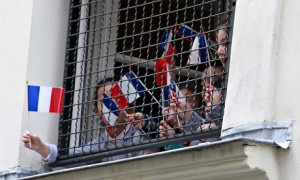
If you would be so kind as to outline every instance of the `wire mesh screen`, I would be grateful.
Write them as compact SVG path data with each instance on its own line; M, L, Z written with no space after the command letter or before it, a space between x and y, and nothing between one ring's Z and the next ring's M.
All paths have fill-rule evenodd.
M194 145L202 142L219 140L222 121L226 88L226 77L228 70L229 59L227 55L230 42L230 33L233 25L232 18L235 1L211 0L101 0L96 1L88 0L72 0L70 4L69 24L66 53L64 84L66 90L62 116L59 129L59 153L58 162L79 162L93 160L101 162Z

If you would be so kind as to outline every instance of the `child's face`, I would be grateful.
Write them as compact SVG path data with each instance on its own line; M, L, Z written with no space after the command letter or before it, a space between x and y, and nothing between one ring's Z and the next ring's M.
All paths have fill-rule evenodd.
M220 28L221 28L218 33L217 39L218 45L218 49L217 53L219 57L219 58L224 65L225 62L226 48L227 34L226 29L223 29L225 28L221 26Z
M222 79L223 75L223 69L218 67L214 67L212 66L207 68L203 71L202 76L201 86L205 89L205 86L210 85L214 85L214 83L221 79Z

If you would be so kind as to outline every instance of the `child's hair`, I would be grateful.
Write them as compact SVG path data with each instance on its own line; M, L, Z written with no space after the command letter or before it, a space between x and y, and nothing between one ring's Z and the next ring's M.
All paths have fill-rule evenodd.
M202 102L202 98L201 94L202 88L200 81L201 83L201 78L200 80L194 79L192 79L185 83L181 83L179 86L179 89L185 89L191 91L189 92L193 92L193 95L192 95L194 99L195 103L199 103ZM198 106L200 105L195 105Z
M226 28L228 25L228 16L227 15L223 15L220 17L219 24L219 29L226 29L224 30L228 29Z

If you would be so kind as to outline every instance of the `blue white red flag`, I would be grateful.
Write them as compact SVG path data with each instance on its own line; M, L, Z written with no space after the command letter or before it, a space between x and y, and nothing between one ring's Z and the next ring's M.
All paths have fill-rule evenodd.
M161 38L161 42L160 43L159 48L166 51L168 45L168 41L169 43L171 39L172 41L172 38L173 34L171 29L164 29L163 34Z
M64 88L52 87L36 86L32 85L28 85L28 111L38 112L55 113L61 114L64 96Z
M103 115L102 118L106 125L113 126L115 125L117 118L118 120L119 113L119 109L117 105L113 99L114 98L110 97L107 93L104 93L103 96L103 102L102 111Z
M177 31L175 31L178 36L186 38L187 41L192 42L193 42L194 39L198 34L199 33L188 26L184 25L180 25Z
M167 85L168 77L168 72L167 74L168 70L167 65L165 61L166 60L160 59L159 58L156 62L156 75L155 73L156 79L156 85L159 86L165 86Z
M171 41L172 41L173 31L170 29L165 29L161 39L161 43L159 47L165 51L164 55L166 62L170 65L172 65L173 56L176 51L176 49L174 49L174 47Z
M170 84L166 86L163 87L163 95L164 107L167 107L168 106L168 102L170 98L171 92L172 91L178 94L179 99L180 98L184 97L184 96L177 85L174 81L170 80Z
M132 71L130 71L122 77L120 81L117 84L112 87L111 91L111 95L117 105L121 110L127 107L127 105L131 103L140 97L142 97L144 94L146 89L144 85L137 77Z
M143 83L138 78L133 71L129 71L126 75L127 77L130 81L133 86L137 91L137 92L140 96L140 97L144 96L144 95L147 90L147 89Z
M187 65L192 64L197 64L202 63L207 61L207 49L206 36L204 35L202 36L196 36L193 43L189 57L188 62L187 60Z

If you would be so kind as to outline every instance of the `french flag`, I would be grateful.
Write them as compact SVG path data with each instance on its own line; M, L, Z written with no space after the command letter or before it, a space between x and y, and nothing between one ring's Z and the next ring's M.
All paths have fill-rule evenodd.
M166 107L170 105L168 105L170 93L171 90L177 93L180 98L184 96L183 95L176 83L173 81L172 80L171 75L169 71L168 65L166 64L164 60L160 59L158 59L156 63L156 82L157 86L163 86L162 88L162 92L163 106Z
M199 33L188 26L184 25L180 25L178 29L178 30L175 31L177 35L181 37L185 37L187 41L192 42L193 42L194 39L198 34Z
M130 81L133 86L137 91L137 93L138 93L140 97L144 96L144 95L146 91L147 90L145 86L137 77L133 71L131 71L126 74L127 77Z
M144 85L143 84L132 71L130 71L122 77L118 84L114 85L111 90L111 95L116 103L120 109L123 109L127 107L127 105L131 103L140 97L142 97L143 96L146 89Z
M168 68L166 63L165 60L161 59L158 59L156 62L156 85L159 86L166 86L168 83L168 78L170 78L170 74L168 72Z
M62 112L62 108L64 96L64 90L63 88L53 87L46 87L40 86L28 85L28 111L38 112L55 113L61 114Z
M166 50L167 43L168 37L170 30L171 29L164 29L161 39L161 41L159 47L160 49L165 50Z
M193 43L189 57L188 62L187 60L187 65L192 64L197 64L202 63L207 61L207 54L206 44L207 46L206 40L206 36L204 35L205 36L200 36L200 39L199 36L196 36Z
M103 96L103 102L102 111L103 115L102 118L106 125L110 126L114 126L118 118L119 114L119 109L117 105L113 99L106 93L104 93Z
M163 87L163 95L164 107L167 107L168 105L168 103L170 96L172 90L174 92L177 93L179 98L183 98L184 96L177 85L174 81L170 80L169 82L171 83L169 84L168 85Z
M170 29L165 29L161 39L161 43L159 47L165 51L165 56L166 62L170 65L172 64L173 56L176 51L174 48L174 47L171 41L172 41L173 31Z

